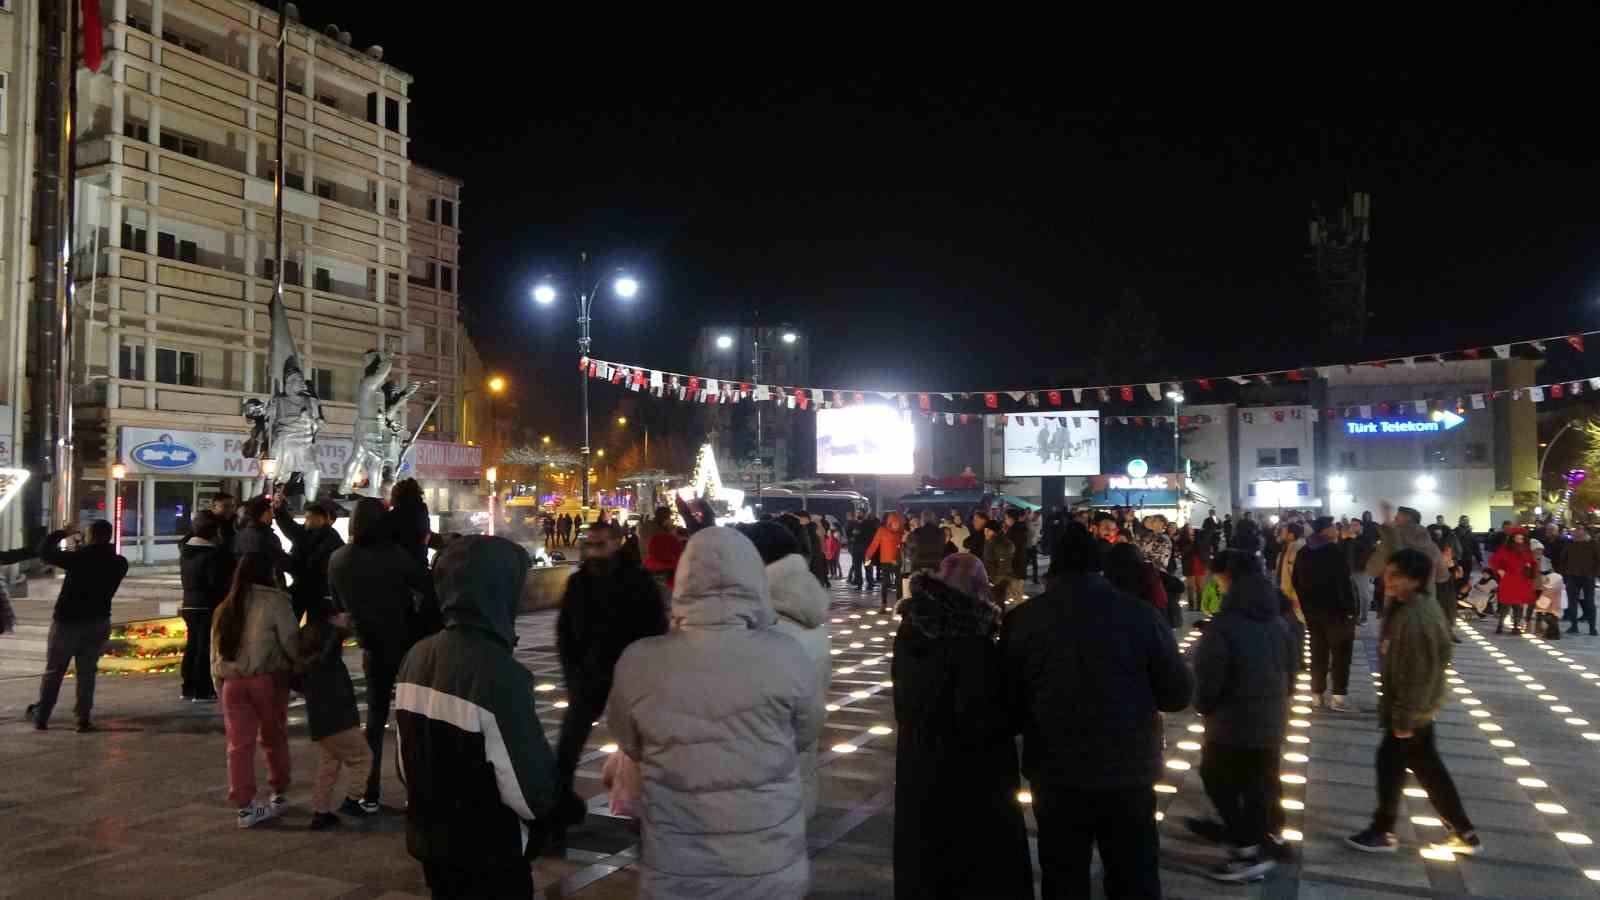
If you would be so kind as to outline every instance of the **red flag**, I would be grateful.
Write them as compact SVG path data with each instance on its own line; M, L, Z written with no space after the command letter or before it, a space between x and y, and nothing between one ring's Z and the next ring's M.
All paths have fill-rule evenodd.
M918 393L918 399L919 407L923 410L928 410L930 407L930 398L928 393Z
M1481 351L1475 348L1463 351L1463 356L1469 359L1479 359Z
M589 359L585 356L580 358L579 365L580 372L588 370L590 363Z
M591 378L599 378L600 365L598 362L591 360L589 363L589 374Z
M796 388L795 395L798 407L803 411L807 408L809 400L805 390Z
M1388 415L1392 409L1387 402L1378 404L1378 410L1381 415Z
M1334 408L1324 408L1323 413L1325 418L1331 420L1336 418L1336 412Z
M1054 406L1060 406L1062 402L1062 393L1058 390L1051 390L1047 392L1047 398L1049 403Z
M959 419L961 424L965 425L969 423L969 415L965 414L961 414Z
M1580 335L1573 335L1566 338L1570 346L1576 351L1580 353L1584 352L1584 338Z
M1549 390L1551 398L1559 399L1564 396L1564 384L1552 384Z
M1285 421L1285 412L1282 410L1275 410L1273 415L1275 422L1281 422Z
M619 367L612 370L610 382L614 384L620 384L622 380L623 376L622 370Z
M984 396L984 402L986 407L990 409L996 409L998 406L998 398L996 393L986 393Z
M697 376L690 376L687 385L687 389L690 394L694 394L697 393L700 387L701 379Z
M1187 427L1190 423L1192 417L1186 416L1178 416L1178 423L1179 427Z
M1132 388L1128 386L1120 387L1120 397L1123 402L1133 402L1133 392Z
M1196 379L1195 383L1201 388L1208 391L1212 389L1212 385L1210 379Z
M633 383L638 386L643 386L646 382L646 377L643 370L636 370L633 372L632 379Z
M1378 368L1385 368L1388 362L1384 361L1376 361L1370 364Z
M1303 381L1303 374L1298 370L1290 370L1283 373L1290 381Z
M103 53L103 35L99 0L82 0L81 7L83 36L83 65L92 72L97 71L101 65Z

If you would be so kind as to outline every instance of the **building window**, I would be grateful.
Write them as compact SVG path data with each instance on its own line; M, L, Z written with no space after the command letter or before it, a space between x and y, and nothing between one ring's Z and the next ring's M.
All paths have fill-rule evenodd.
M393 217L399 217L399 197L394 193L389 193L386 198L388 214Z
M1278 466L1278 452L1276 448L1266 448L1265 447L1257 449L1257 463L1258 467Z
M126 18L126 22L129 27L142 31L148 34L151 33L152 27L149 21L136 15L128 14Z
M408 261L408 282L422 286L432 287L435 282L435 263L413 256Z
M1464 448L1464 462L1468 464L1485 464L1489 463L1489 457L1487 444L1480 442L1466 444Z
M163 131L160 140L160 145L165 149L198 159L203 159L203 143L195 139L170 132Z
M137 381L145 381L145 348L143 344L124 343L119 346L119 378Z
M299 263L291 259L286 265L284 272L284 280L286 284L295 285L301 285L300 270ZM271 280L276 278L275 260L265 257L262 261L263 278Z
M423 342L423 352L430 355L437 355L439 350L438 341L438 329L432 326L422 326Z
M312 388L318 397L324 399L332 399L334 386L333 370L318 368L312 370Z
M386 272L385 279L385 299L387 303L398 305L400 302L400 284L398 274L393 272Z
M385 120L384 127L388 130L398 132L400 129L400 106L398 98L385 98Z
M121 246L123 250L141 253L147 252L147 230L141 226L136 226L124 220L121 226Z
M178 260L184 262L194 264L198 264L198 248L196 242L188 240L182 240L178 242Z
M454 291L454 269L449 266L439 266L440 284L440 289L447 291Z
M188 386L195 386L199 385L198 372L198 355L192 352L158 347L156 353L156 382Z
M335 185L332 182L320 179L313 179L314 194L324 199L337 200L337 193Z
M1281 448L1279 452L1279 465L1286 466L1294 466L1299 465L1299 448Z
M285 170L284 178L284 182L287 187L302 191L305 189L305 181L303 173Z
M314 273L314 289L321 291L331 291L331 273L328 269L318 267Z
M324 105L337 110L341 107L336 96L325 94L318 94L317 101Z
M1339 465L1341 469L1354 469L1358 468L1357 459L1358 455L1356 451L1340 451L1339 456Z
M157 247L157 256L168 259L175 259L177 254L177 242L174 234L163 232L158 232Z
M1424 444L1423 451L1423 466L1439 466L1447 463L1447 449L1445 443L1441 441L1432 441Z
M433 197L429 197L426 202L425 219L429 222L438 222L438 199Z
M147 124L143 122L131 119L125 119L123 132L124 130L124 136L148 143L149 141L149 129Z
M455 227L455 206L453 202L448 200L441 200L440 217L441 224L451 227Z

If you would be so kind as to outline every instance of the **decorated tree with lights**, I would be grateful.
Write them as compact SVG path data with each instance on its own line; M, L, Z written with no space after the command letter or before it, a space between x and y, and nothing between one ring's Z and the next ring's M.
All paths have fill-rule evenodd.
M701 446L696 459L689 486L697 497L712 501L718 500L723 488L719 470L715 457L715 447L713 443L707 442Z

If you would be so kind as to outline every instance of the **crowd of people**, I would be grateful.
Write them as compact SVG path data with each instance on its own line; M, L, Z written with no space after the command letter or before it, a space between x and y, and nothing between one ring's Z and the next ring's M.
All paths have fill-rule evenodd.
M1217 816L1186 818L1185 827L1227 850L1209 874L1222 882L1255 881L1293 852L1285 841L1278 761L1304 656L1315 706L1333 713L1359 713L1348 695L1353 642L1368 614L1379 616L1377 804L1368 827L1345 841L1354 851L1394 852L1396 814L1409 770L1447 827L1436 848L1469 855L1483 848L1435 743L1432 720L1444 702L1455 615L1488 582L1503 625L1596 632L1593 595L1600 545L1584 528L1505 526L1480 542L1467 520L1423 526L1419 510L1380 504L1377 517L1209 515L1196 527L1127 511L956 513L850 515L841 528L803 511L724 528L704 502L659 510L633 533L604 519L581 529L581 563L566 583L555 631L567 692L559 738L552 749L535 714L533 680L511 654L530 553L507 538L432 535L418 486L408 480L385 502L362 498L351 511L348 545L333 528L339 507L312 502L298 521L278 499L221 497L195 518L180 548L186 642L180 699L222 703L230 804L242 829L283 815L291 782L287 713L291 691L300 693L319 760L309 827L320 830L379 813L384 731L393 709L406 791L407 843L436 897L531 896L531 860L584 824L589 806L574 787L590 733L603 717L618 747L603 769L613 805L639 818L641 896L804 897L809 887L808 828L818 806L817 769L832 667L826 622L829 586L849 551L847 583L898 617L891 667L896 729L896 896L1033 896L1032 867L1018 791L1030 792L1045 897L1087 893L1091 847L1099 847L1107 896L1160 897L1155 786L1164 773L1163 715L1192 707L1206 721L1199 773ZM105 522L93 522L79 550L60 550L69 528L27 551L65 570L33 723L46 729L68 661L77 661L78 729L92 731L95 662L107 638L111 599L127 569ZM364 728L342 649L352 635L361 647L368 705ZM1186 663L1173 634L1188 623L1204 631ZM256 786L256 746L266 759L266 802ZM1044 591L1025 595L1030 566Z

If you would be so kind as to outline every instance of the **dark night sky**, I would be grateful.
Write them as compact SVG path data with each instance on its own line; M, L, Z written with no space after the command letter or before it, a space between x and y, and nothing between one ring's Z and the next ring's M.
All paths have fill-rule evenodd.
M941 58L932 66L867 53L847 66L818 50L807 65L727 59L690 49L668 54L669 35L638 56L612 48L605 32L565 34L534 12L400 20L378 4L340 3L339 23L414 76L411 158L464 178L463 307L485 359L530 388L527 421L575 439L575 311L534 307L527 294L538 274L570 268L580 250L634 268L645 288L631 305L608 299L597 309L596 355L682 371L696 326L741 317L753 306L809 330L815 386L960 389L1034 385L1081 354L1083 332L1131 289L1143 299L1163 375L1210 374L1432 350L1600 327L1600 196L1589 77L1484 70L1471 60L1300 79L1308 64L1245 66L1225 76L1169 58L1161 66L1099 65L1030 71ZM1319 320L1307 301L1305 222L1314 199L1330 210L1356 188L1374 195L1369 345L1318 348ZM517 36L509 48L484 45L488 31ZM313 3L301 5L309 22L323 24ZM557 34L563 49L540 56ZM615 397L603 388L597 414Z

